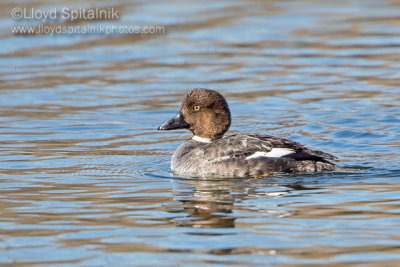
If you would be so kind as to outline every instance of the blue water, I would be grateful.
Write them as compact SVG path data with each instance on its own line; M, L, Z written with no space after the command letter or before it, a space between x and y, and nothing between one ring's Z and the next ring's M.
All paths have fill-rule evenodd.
M70 0L58 5L50 1L34 2L3 2L0 17L1 40L0 66L0 265L150 266L260 266L332 264L394 266L400 264L400 89L399 85L400 53L400 1L295 1L273 2L227 1L199 3L194 1L176 2L119 1L78 4ZM176 113L186 89L204 87L217 90L226 96L231 108L233 119L230 134L240 131L278 135L333 154L340 158L339 165L350 168L350 172L338 173L275 175L259 179L220 179L208 180L186 179L172 175L168 166L172 153L191 133L184 131L160 132L155 129ZM96 21L84 20L77 24L65 21L51 22L63 26L113 25L118 26L163 26L166 32L155 34L41 34L24 36L11 34L12 25L41 25L36 21L11 19L12 8L65 8L115 7L122 13L117 21Z

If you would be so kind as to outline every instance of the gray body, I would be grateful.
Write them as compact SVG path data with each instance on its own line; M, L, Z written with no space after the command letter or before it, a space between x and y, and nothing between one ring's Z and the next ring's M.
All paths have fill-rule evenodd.
M327 160L335 160L334 156L323 152L311 150L297 143L289 140L266 135L260 135L238 134L215 140L210 143L203 143L191 139L183 143L175 152L172 158L171 164L171 168L174 173L182 176L189 177L249 177L260 176L278 173L313 172L338 171L342 169ZM291 149L295 152L281 157L266 157L264 156L248 158L256 152L269 152L274 148L286 148Z

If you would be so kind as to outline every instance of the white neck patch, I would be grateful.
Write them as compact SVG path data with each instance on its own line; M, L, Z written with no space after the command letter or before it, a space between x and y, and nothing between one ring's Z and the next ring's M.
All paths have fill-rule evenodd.
M192 140L193 140L204 143L210 143L212 142L210 138L205 138L194 135L192 138Z
M247 160L260 157L277 157L275 158L283 157L283 156L291 154L295 152L293 149L285 148L272 148L270 152L260 152L262 151L256 152L252 155L251 155L246 158Z

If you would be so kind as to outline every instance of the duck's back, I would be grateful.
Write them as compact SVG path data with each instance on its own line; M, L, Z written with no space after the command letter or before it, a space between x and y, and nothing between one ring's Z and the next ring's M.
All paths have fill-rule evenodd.
M289 140L266 135L238 134L219 139L209 143L203 143L192 140L188 140L179 147L174 154L171 163L171 168L174 173L184 176L197 177L247 177L267 175L277 173L311 172L332 171L340 170L341 168L330 162L336 159L331 155L320 151L311 150L298 143Z

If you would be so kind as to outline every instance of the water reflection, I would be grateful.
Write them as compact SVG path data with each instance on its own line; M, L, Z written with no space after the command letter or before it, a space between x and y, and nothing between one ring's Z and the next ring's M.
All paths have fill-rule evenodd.
M170 212L177 212L181 214L188 214L184 217L175 219L174 224L178 226L201 228L231 228L235 227L235 217L231 214L235 203L241 199L244 196L231 190L235 187L234 182L200 181L193 181L187 180L186 183L190 186L191 190L188 192L184 192L176 191L174 199L180 204L178 205L167 206L167 210Z
M184 227L205 228L236 228L237 213L233 210L238 209L242 212L248 211L240 209L241 205L249 199L262 199L270 203L264 207L246 207L246 209L255 210L259 212L263 212L263 216L271 216L284 217L289 215L290 211L280 211L280 207L273 203L273 199L280 198L285 196L295 190L310 190L315 188L306 188L300 183L296 183L283 185L275 184L269 184L263 179L252 179L244 180L240 179L224 180L190 180L185 179L183 183L185 184L184 190L179 188L174 191L174 199L179 203L166 206L167 211L174 213L185 214L185 216L176 218L173 221L175 225ZM272 189L266 189L269 185Z

